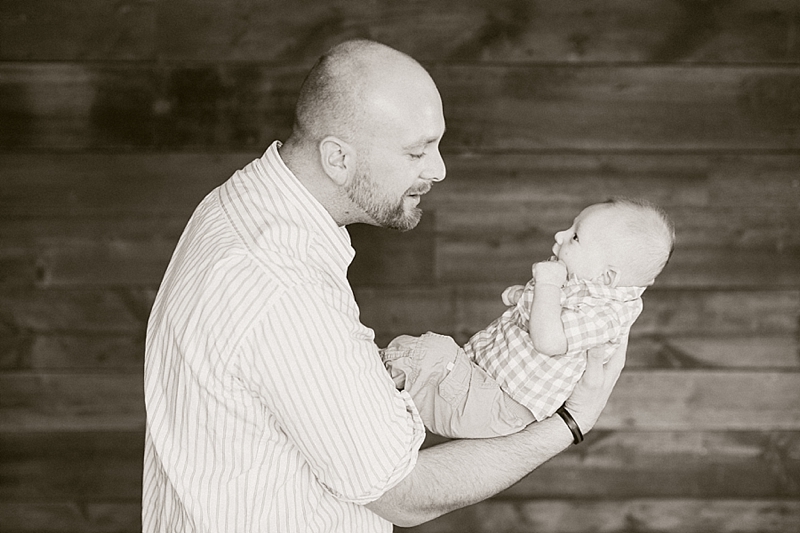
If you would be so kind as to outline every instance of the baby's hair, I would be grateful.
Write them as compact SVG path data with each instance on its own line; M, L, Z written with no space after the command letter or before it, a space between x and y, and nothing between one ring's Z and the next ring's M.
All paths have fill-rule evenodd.
M660 274L672 255L675 243L675 232L673 223L663 209L645 199L622 197L614 197L605 202L619 209L623 216L623 223L627 233L620 251L625 260L626 267L632 270L629 275L638 283L650 283Z

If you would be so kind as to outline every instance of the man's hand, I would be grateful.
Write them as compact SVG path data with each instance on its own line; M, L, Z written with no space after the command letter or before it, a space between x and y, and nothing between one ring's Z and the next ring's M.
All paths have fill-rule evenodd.
M584 434L592 429L603 410L611 394L625 364L628 341L627 336L607 362L603 364L604 352L604 347L600 346L589 350L587 354L587 365L584 374L565 404L567 408Z

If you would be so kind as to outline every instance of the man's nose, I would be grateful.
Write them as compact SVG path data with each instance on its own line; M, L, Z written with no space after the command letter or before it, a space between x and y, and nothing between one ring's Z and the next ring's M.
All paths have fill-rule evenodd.
M446 173L446 166L442 157L439 151L435 149L435 154L430 154L430 162L426 167L421 177L424 179L436 182L442 181L445 177Z

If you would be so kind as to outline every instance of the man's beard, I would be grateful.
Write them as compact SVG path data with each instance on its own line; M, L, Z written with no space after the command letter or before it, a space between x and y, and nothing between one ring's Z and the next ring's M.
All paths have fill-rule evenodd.
M395 201L381 194L377 186L370 176L369 172L363 164L359 164L356 170L356 176L347 187L346 191L350 200L364 211L378 226L403 231L407 231L416 227L421 218L422 210L416 207L405 210L405 196L410 192L423 194L429 190L430 185L426 183L423 187L411 188L407 190L402 197Z

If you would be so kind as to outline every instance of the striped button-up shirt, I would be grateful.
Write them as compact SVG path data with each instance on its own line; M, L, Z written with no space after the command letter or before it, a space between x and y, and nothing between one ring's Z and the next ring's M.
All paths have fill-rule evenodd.
M425 431L410 396L397 390L380 360L372 331L360 323L358 309L345 274L354 254L348 235L284 165L275 142L264 154L209 194L197 208L180 239L159 290L148 323L145 366L146 432L143 487L143 530L147 532L390 532L393 526L363 506L397 484L413 469Z
M642 310L641 296L645 287L625 287L613 288L602 284L571 278L561 293L561 318L568 347L565 355L551 356L536 352L529 331L530 312L535 289L534 280L529 281L518 302L486 328L476 333L464 347L469 357L490 374L511 397L528 408L537 420L542 420L552 415L567 399L586 367L585 352L592 347L606 345L606 361L617 347L613 343L626 335Z

